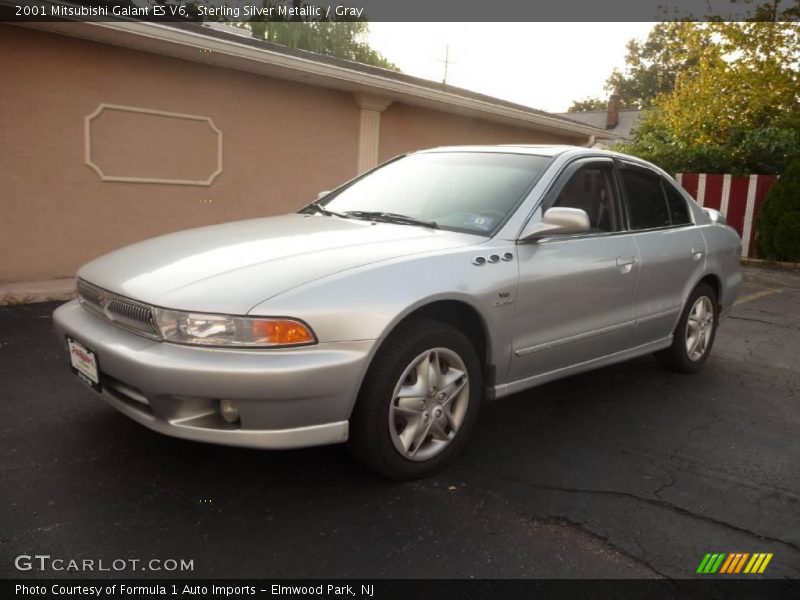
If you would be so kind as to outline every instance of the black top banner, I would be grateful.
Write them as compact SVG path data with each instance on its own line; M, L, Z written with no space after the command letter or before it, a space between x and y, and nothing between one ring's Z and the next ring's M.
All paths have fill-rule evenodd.
M109 0L0 0L0 19L9 22L21 22L69 20L135 20L155 22L174 21L210 21L231 22L254 21L348 21L395 22L650 22L676 20L706 20L745 21L799 20L800 14L800 0L676 0L464 0Z

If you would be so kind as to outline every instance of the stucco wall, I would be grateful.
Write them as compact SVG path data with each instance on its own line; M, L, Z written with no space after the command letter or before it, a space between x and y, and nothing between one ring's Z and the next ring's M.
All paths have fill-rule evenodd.
M586 140L567 138L530 129L520 128L441 112L394 102L382 114L380 132L379 161L384 161L403 153L416 150L445 145L478 144L581 144Z
M350 94L246 74L7 25L0 25L0 107L0 174L0 281L34 280L72 275L79 265L109 250L158 234L213 223L287 212L309 201L320 191L355 176L359 111ZM94 112L100 102L207 116L223 134L223 171L209 187L144 183L103 182L84 162L84 117ZM103 125L103 114L93 140L94 159L112 173L186 177L208 172L208 137L185 121L166 118L145 124L133 114ZM149 147L160 156L170 158L171 164L156 164L143 152Z
M357 170L359 111L352 94L280 80L9 25L0 25L0 79L0 174L0 282L48 279L73 275L77 267L102 253L155 235L202 225L292 211L312 199L319 190L329 189L354 176ZM445 144L506 143L569 143L576 141L396 103L381 114L380 161L410 150ZM101 103L205 117L212 123L157 114L105 111L90 122L91 159L99 173L85 164L84 118L95 112ZM222 134L222 170L209 186L103 181L100 177L202 181L211 177L217 166L217 128Z

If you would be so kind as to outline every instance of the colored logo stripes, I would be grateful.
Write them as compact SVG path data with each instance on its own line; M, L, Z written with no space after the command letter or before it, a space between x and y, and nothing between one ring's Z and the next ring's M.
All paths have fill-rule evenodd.
M698 567L696 573L701 574L713 574L717 573L724 574L762 574L773 557L773 553L707 553Z

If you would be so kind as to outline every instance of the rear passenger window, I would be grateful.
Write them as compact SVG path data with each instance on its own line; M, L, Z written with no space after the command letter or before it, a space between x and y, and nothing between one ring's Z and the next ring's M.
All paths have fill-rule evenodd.
M662 181L663 186L666 193L669 211L672 225L681 225L690 224L691 220L686 200L676 188L666 181Z
M622 178L626 191L630 220L631 229L646 229L669 226L671 222L667 203L662 188L659 176L645 171L633 168L626 168L621 171Z

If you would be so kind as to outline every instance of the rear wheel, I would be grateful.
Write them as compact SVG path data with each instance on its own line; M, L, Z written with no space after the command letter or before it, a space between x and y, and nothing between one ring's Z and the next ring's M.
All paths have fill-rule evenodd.
M357 459L370 468L392 479L412 479L427 476L447 465L462 449L476 419L483 391L480 362L470 340L454 327L437 321L420 319L410 322L386 339L369 369L350 421L350 447Z
M713 288L706 283L702 283L695 288L689 298L673 335L672 345L667 349L657 352L655 356L659 363L668 368L677 372L692 373L700 369L709 356L715 337L718 320L718 305L717 296Z

